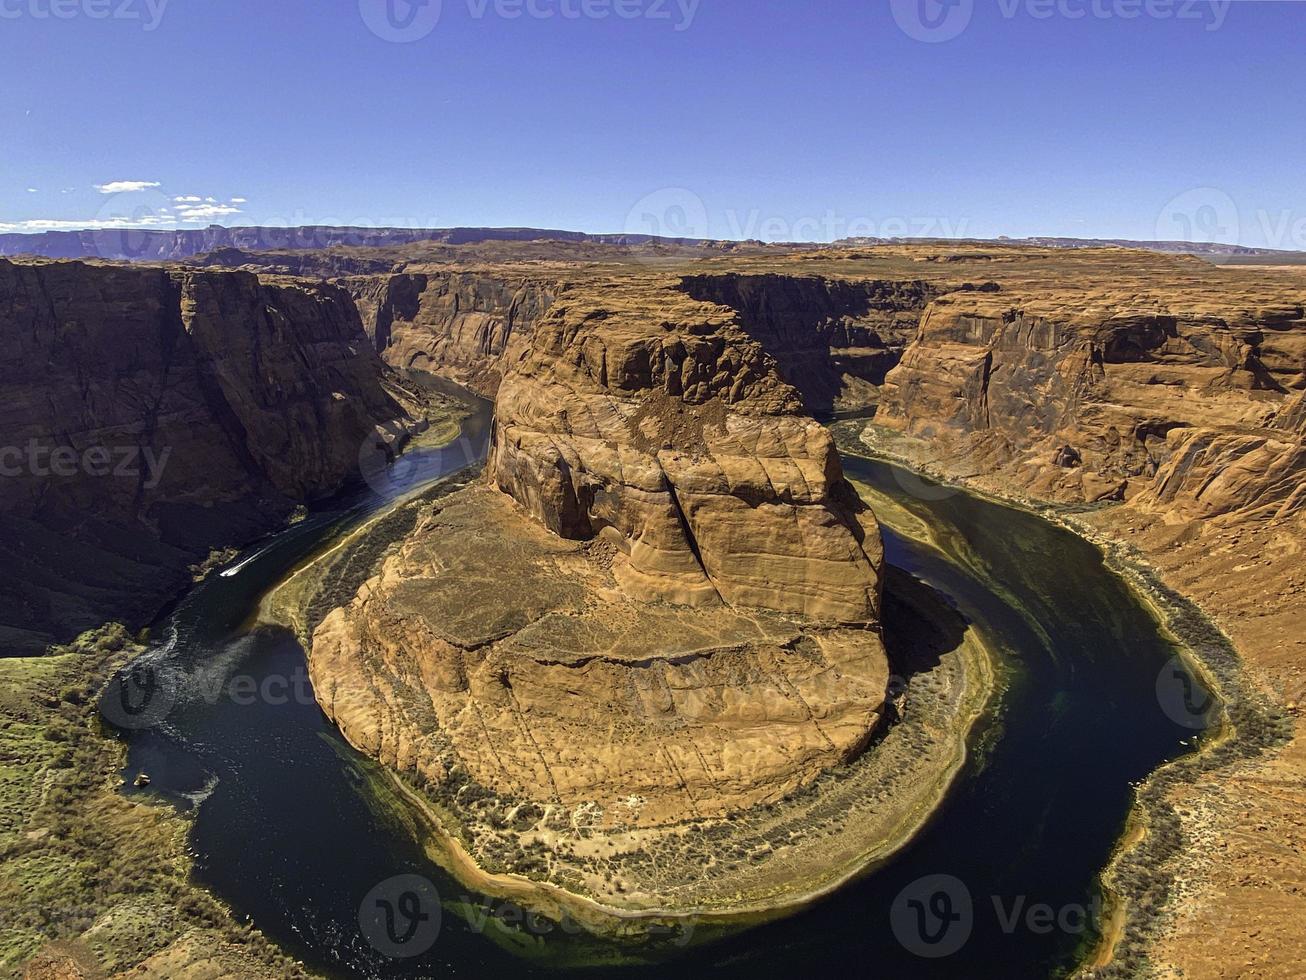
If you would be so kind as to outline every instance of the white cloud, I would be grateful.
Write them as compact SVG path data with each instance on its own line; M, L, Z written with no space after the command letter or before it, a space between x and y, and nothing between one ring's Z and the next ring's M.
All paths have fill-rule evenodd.
M240 208L230 204L215 204L187 205L181 205L177 206L177 212L181 220L188 222L206 221L221 217L242 213Z
M243 197L236 197L232 198L232 204L242 204L249 203L247 199Z
M101 216L89 219L34 219L11 223L0 222L0 233L36 233L52 231L90 231L137 228L176 228L180 225L211 222L215 219L243 213L234 200L230 203L178 203L171 209L164 207L152 212L124 215Z
M102 184L98 184L94 186L101 194L112 194L138 192L160 187L161 182L141 181L115 181Z
M178 196L173 198L174 202L179 203L202 203L202 198L198 196Z
M0 233L14 233L56 231L101 230L109 229L149 227L172 222L171 219L161 216L146 215L134 218L124 217L119 218L70 220L56 219L36 219L13 223L0 223Z
M38 189L36 188L29 187L26 189L28 194L29 193L38 193Z

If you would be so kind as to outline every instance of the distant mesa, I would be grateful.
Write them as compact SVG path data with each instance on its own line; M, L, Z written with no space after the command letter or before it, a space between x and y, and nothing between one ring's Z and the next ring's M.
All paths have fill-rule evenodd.
M257 227L225 227L214 224L204 229L182 230L109 229L0 235L0 256L28 255L60 259L89 258L140 261L178 261L224 248L251 250L317 249L344 247L384 247L426 242L448 245L461 245L487 242L556 241L583 244L634 245L660 244L677 245L700 245L704 240L623 234L596 235L571 231L525 228L457 228L433 229L335 226Z
M494 242L548 241L595 245L702 247L708 245L766 247L761 241L719 242L709 239L668 237L637 234L595 234L566 230L527 228L415 228L308 225L289 227L228 227L212 225L204 229L184 230L106 229L0 235L0 256L26 255L60 259L90 258L136 261L181 261L225 248L248 251L325 249L343 247L392 247L424 242L446 245L467 245ZM862 237L841 239L824 247L851 248L890 244L970 244L990 242L1063 249L1112 247L1137 248L1158 252L1192 254L1215 257L1262 256L1296 257L1299 253L1218 243L1051 237L1009 238L1003 236L996 239L945 239ZM819 243L771 243L778 248Z

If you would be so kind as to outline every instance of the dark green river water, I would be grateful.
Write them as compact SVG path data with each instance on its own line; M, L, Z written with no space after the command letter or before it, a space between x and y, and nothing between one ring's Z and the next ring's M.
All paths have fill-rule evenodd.
M798 915L708 943L661 944L651 965L563 968L578 957L594 960L601 943L472 894L427 861L414 840L376 805L367 787L368 766L344 746L311 698L299 642L285 630L247 627L260 596L332 534L365 518L400 493L466 466L483 452L490 411L480 402L458 446L405 459L382 478L261 544L191 592L157 625L147 662L182 679L165 715L131 727L127 776L148 771L156 791L196 811L193 838L197 878L308 966L335 977L565 976L762 978L803 976L1044 977L1064 973L1093 938L1097 879L1125 825L1135 782L1187 749L1196 731L1158 696L1158 682L1175 653L1144 608L1089 544L1037 517L939 487L888 464L846 456L848 476L892 497L934 527L945 546L943 555L885 528L890 592L915 578L929 587L947 615L964 617L998 652L1002 691L974 734L970 761L942 808L915 841L889 864ZM420 956L394 958L360 924L360 908L374 909L378 887L397 915L392 933L411 925L424 939ZM403 886L387 900L386 883L403 874L425 877L434 892ZM442 916L402 918L436 893L446 905Z

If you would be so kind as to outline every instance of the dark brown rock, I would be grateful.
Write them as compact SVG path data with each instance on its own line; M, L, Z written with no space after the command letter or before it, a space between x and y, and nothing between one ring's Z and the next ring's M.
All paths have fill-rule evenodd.
M249 273L174 271L69 262L18 264L0 260L0 373L6 397L0 407L6 474L0 482L0 601L4 644L9 651L62 641L113 618L139 625L189 579L188 569L216 546L245 541L283 520L297 504L332 492L357 475L360 449L382 427L405 414L381 383L383 366L371 350L349 295L334 286L263 280Z

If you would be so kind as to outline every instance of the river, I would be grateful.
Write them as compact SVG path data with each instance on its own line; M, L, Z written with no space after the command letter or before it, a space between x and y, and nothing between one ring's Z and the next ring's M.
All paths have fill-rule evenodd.
M1144 607L1088 543L1036 516L930 483L890 464L844 455L849 478L892 499L932 529L938 549L884 527L890 592L910 576L926 584L985 638L999 658L1000 693L973 734L970 761L943 805L917 839L889 863L799 914L712 942L672 951L678 977L748 978L860 975L931 977L1042 977L1063 974L1092 945L1097 878L1124 829L1136 781L1186 751L1195 733L1158 706L1157 678L1177 653ZM596 941L536 922L520 923L516 910L479 898L430 863L412 837L374 802L367 762L347 748L311 698L301 645L288 630L251 626L261 596L328 539L414 489L468 466L484 450L490 419L489 404L477 401L458 445L409 457L384 478L314 511L308 519L248 549L238 560L191 591L156 625L149 660L191 678L162 723L130 730L124 792L138 771L151 775L150 789L195 812L192 840L196 878L311 968L335 977L577 976L561 963L595 959ZM391 959L376 950L359 929L359 907L377 884L406 873L425 876L447 903L437 940L421 958ZM640 979L666 976L667 963L589 968L584 975Z

